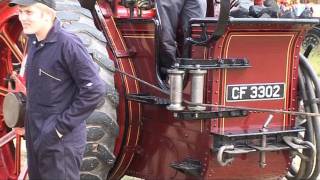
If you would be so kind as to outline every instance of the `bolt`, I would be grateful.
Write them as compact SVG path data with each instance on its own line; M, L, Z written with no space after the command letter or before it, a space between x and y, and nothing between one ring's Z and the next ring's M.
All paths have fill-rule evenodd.
M112 163L113 165L114 161L113 159L108 159L107 162L107 164L111 165Z
M198 113L195 113L194 116L196 118L198 118Z

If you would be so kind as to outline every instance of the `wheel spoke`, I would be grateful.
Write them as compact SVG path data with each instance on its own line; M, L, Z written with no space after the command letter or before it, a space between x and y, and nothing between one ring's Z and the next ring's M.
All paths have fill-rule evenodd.
M0 29L0 44L5 48L2 48L2 58L0 62L0 63L2 67L0 67L2 72L0 74L1 81L0 84L0 96L4 96L9 92L12 90L24 91L25 93L25 85L19 81L15 83L17 89L12 89L6 86L4 81L5 77L11 76L13 73L13 71L18 71L20 70L23 58L25 56L27 47L26 48L27 37L24 35L19 35L19 33L15 32L14 34L10 31L8 30L12 29L10 23L5 23Z
M9 93L9 89L8 89L4 87L0 86L0 96L4 96Z
M14 42L9 38L8 34L2 33L4 34L0 34L0 37L5 43L8 47L19 62L21 63L23 58L23 54L20 50L15 42Z

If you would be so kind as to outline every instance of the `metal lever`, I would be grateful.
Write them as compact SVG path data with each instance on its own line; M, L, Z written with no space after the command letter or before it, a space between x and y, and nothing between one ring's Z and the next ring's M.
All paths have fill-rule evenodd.
M274 115L270 114L263 126L261 130L259 131L263 132L267 132L268 131L268 127L271 122L273 118L273 116ZM259 163L261 168L265 168L266 164L266 156L264 151L261 151L260 154L260 161ZM261 143L261 147L265 148L267 145L267 135L263 134L262 137Z

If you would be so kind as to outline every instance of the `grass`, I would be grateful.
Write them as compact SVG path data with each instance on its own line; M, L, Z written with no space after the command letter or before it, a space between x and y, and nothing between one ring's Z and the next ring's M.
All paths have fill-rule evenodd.
M318 77L320 77L320 45L317 47L311 52L308 59L310 60L310 62L314 69L317 73Z

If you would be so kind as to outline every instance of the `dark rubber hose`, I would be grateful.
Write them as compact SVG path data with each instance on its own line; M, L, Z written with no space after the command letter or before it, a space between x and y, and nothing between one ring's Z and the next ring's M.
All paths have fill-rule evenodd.
M320 86L318 78L316 74L309 63L308 62L307 58L300 54L300 63L301 67L305 73L305 77L308 76L311 78L306 78L307 92L309 98L308 98L311 103L311 111L314 113L319 113L319 109L318 106L313 100L320 97ZM315 143L317 148L316 155L315 165L313 173L310 179L315 179L318 177L320 170L319 161L320 163L320 117L316 116L312 118L312 122L315 136Z
M306 92L305 79L308 77L304 77L305 73L304 74L300 67L299 70L298 76L299 80L299 87L300 97L304 100L304 111L307 112L311 112L310 104L305 102L309 100L308 97L307 90ZM306 179L306 178L311 176L313 170L314 162L313 160L309 161L303 161L301 158L301 161L298 173L295 176L296 179ZM314 142L313 133L314 135L312 122L310 116L307 116L306 119L307 119L305 123L304 122L304 126L306 129L304 137L304 140L307 141ZM311 155L311 152L308 150L304 150L303 153L305 155L308 157L312 156ZM314 158L313 156L312 159Z

